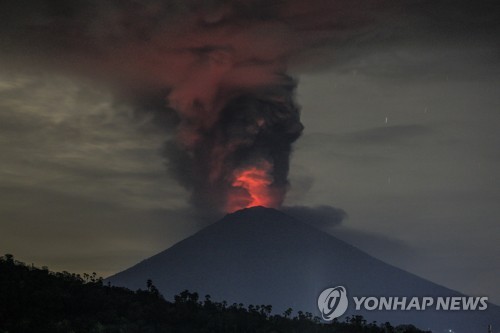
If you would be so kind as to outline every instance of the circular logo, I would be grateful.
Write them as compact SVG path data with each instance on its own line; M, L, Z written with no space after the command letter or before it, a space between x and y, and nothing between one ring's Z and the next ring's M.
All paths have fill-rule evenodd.
M338 286L331 288L326 289L318 296L318 307L321 313L322 317L325 321L330 321L344 314L348 306L348 302L346 289L342 286Z

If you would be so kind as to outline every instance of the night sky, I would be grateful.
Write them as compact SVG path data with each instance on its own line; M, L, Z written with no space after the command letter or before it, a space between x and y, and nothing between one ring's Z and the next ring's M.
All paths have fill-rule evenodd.
M332 206L345 211L348 217L319 227L384 261L448 287L500 303L500 241L500 89L500 5L495 1L307 1L210 1L201 6L196 2L152 1L105 2L19 1L0 10L0 197L0 253L11 253L25 262L73 272L96 272L104 277L113 274L180 241L213 221L192 206L191 194L168 167L172 156L164 154L165 141L173 138L176 129L169 120L171 110L162 110L169 91L178 91L179 101L200 77L187 75L183 65L187 54L175 50L208 47L223 45L253 66L246 72L232 71L229 81L243 82L242 87L265 77L262 58L272 63L272 71L285 71L297 81L295 95L304 128L302 136L296 141L290 165L290 189L283 204L287 206ZM195 14L223 28L262 22L280 23L280 29L254 30L241 39L208 39L186 30Z

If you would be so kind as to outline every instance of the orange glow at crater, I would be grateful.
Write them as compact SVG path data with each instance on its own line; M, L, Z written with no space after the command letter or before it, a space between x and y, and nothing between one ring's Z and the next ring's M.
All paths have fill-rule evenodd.
M251 166L244 169L237 170L234 174L234 179L231 184L231 188L229 192L226 211L230 213L244 208L248 208L257 206L272 207L277 207L276 200L270 187L273 182L273 178L271 174L272 168L272 164L268 162L262 162L257 165Z

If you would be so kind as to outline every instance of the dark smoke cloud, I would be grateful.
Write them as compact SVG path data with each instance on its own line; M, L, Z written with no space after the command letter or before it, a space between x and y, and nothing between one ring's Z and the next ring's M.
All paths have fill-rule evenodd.
M375 1L342 3L316 0L313 7L300 1L150 1L64 2L52 0L41 4L28 1L10 7L3 21L2 46L14 46L5 57L12 61L20 57L25 62L42 63L74 72L111 81L130 96L139 109L149 111L157 122L169 130L168 141L164 150L169 170L192 194L192 202L203 211L223 211L246 206L253 201L252 191L244 185L236 185L237 173L252 167L264 172L263 181L266 185L266 205L281 206L288 187L288 171L292 144L302 132L298 106L294 102L295 81L286 74L292 57L332 39L341 39L353 34L352 29L341 27L352 20L358 29L370 21L369 10L378 6Z
M348 214L343 210L338 208L326 205L320 205L311 207L305 206L284 206L280 208L281 211L301 221L330 234L337 238L357 247L377 258L382 258L396 262L400 265L415 257L415 249L396 237L381 234L357 229L345 224L344 221L348 218Z
M333 227L340 225L347 217L347 214L344 210L327 205L323 205L311 207L298 205L296 206L285 206L280 209L283 212L301 221L312 225L321 230L328 231Z
M283 197L288 185L287 179L290 155L292 149L291 145L301 134L303 127L300 122L299 111L293 102L292 95L294 84L290 81L289 86L267 87L257 94L249 95L243 94L229 101L220 112L219 118L211 128L195 133L200 135L193 149L186 149L182 142L172 141L166 144L165 154L169 161L169 168L187 188L192 189L194 205L208 210L212 207L224 207L224 199L229 195L239 195L228 193L236 190L228 186L228 182L232 173L240 168L257 164L261 161L271 161L274 167L272 174L273 178L272 191L277 191L276 196L278 200ZM281 201L275 204L281 205Z
M297 0L206 1L154 0L72 1L50 0L44 1L22 0L5 4L0 12L0 47L4 50L1 61L12 67L42 67L74 73L108 81L115 87L120 98L131 100L139 109L151 112L158 123L166 129L167 143L164 150L169 169L192 194L193 203L203 210L222 210L225 205L223 197L233 195L245 201L245 193L233 193L231 176L239 168L260 163L271 163L269 170L272 181L269 189L279 207L287 188L287 177L292 143L299 137L302 127L293 97L295 84L286 71L297 70L328 64L352 63L360 49L369 52L373 45L390 45L404 37L424 40L425 34L436 28L442 29L444 37L455 36L466 26L472 32L481 32L484 26L498 28L492 23L491 14L483 15L480 23L443 11L448 1L434 2L419 0L405 2L384 0L360 0L342 1L320 0L307 1ZM471 1L457 1L457 6L478 9Z

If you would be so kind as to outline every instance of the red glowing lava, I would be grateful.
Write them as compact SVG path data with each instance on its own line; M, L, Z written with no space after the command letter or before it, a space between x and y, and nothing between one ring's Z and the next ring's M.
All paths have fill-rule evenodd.
M276 197L275 199L270 187L273 182L273 177L271 176L272 164L268 162L262 162L257 165L251 166L244 169L237 170L234 174L234 180L232 181L227 202L226 211L230 213L244 208L248 208L257 206L276 207Z

